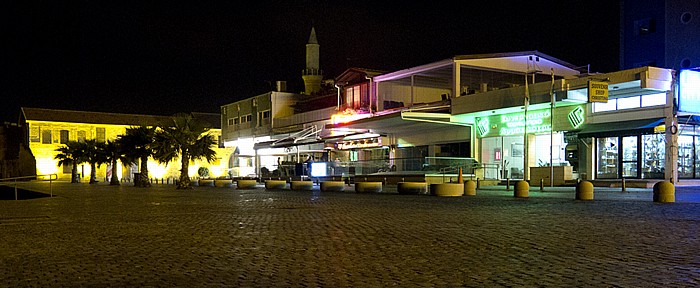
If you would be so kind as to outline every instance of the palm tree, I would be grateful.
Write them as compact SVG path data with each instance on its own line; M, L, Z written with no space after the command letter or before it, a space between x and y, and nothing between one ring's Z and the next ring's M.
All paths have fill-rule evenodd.
M183 113L178 113L171 117L172 121L159 127L160 129L156 132L154 144L154 159L160 163L166 164L179 157L181 162L181 168L177 189L185 189L189 188L189 162L199 159L205 159L210 163L215 160L216 153L211 147L214 143L214 137L207 132L210 130L209 124L196 118L189 114Z
M131 165L130 159L127 158L123 149L119 141L114 141L108 140L105 148L105 152L107 160L111 164L112 168L112 173L110 181L110 185L120 185L120 183L116 169L117 169L117 162L119 161L126 165Z
M147 162L149 157L152 156L152 146L156 129L155 127L138 126L127 128L125 134L118 136L117 140L120 144L125 154L125 158L126 162L121 162L127 165L132 165L138 161L140 162L139 177L135 180L134 185L138 187L150 187L151 185L149 179Z
M59 160L58 164L62 166L65 165L72 165L71 176L71 183L78 183L79 179L77 171L78 165L85 162L84 154L85 155L84 143L76 141L69 141L63 145L66 145L55 150L59 152L53 159Z
M89 163L91 167L90 180L89 184L94 184L98 182L96 178L96 173L97 167L103 164L108 163L107 158L105 152L105 143L96 141L95 139L85 140L85 160Z

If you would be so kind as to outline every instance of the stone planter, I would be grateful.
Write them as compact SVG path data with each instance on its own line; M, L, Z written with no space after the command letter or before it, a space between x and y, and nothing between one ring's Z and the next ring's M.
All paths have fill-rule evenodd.
M294 191L303 190L312 190L313 188L313 182L311 181L291 181L290 186L291 190L296 190Z
M233 186L233 181L230 179L217 179L214 184L215 184L216 187L227 188L229 188Z
M355 185L355 192L358 193L378 193L382 192L383 184L382 182L356 182Z
M399 194L405 195L409 195L426 194L428 191L428 187L427 183L423 182L398 182L397 185L397 190Z
M464 196L464 183L438 183L436 184L430 184L430 191L431 195L448 197L459 196Z
M255 189L257 184L257 181L255 180L237 180L237 189Z
M275 189L286 189L287 187L287 181L285 180L265 180L265 188L274 190Z
M324 192L332 191L335 192L341 192L345 190L345 183L342 181L325 181L320 183L320 190Z

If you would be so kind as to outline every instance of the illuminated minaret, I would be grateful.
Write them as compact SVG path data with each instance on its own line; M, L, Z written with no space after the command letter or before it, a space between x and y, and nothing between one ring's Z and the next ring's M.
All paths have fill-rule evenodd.
M320 54L319 50L320 46L317 41L316 36L315 29L312 27L310 36L307 44L306 45L306 67L302 73L302 77L304 81L305 89L305 94L309 95L316 92L320 91L321 87L321 83L323 76L322 71L319 66L319 60Z

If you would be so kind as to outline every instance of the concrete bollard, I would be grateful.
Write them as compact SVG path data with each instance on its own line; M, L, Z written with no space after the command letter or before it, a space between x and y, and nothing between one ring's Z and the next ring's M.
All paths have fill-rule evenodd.
M653 202L666 203L675 203L675 186L669 181L661 181L656 183L653 187Z
M592 183L588 181L580 181L576 186L576 194L575 199L578 200L593 200L594 196L594 187Z
M477 193L476 189L477 185L475 181L473 180L467 180L464 184L464 195L471 196L475 196Z
M520 180L515 183L514 188L514 197L519 198L528 198L529 196L529 184L528 182L524 180Z
M510 190L510 179L508 178L506 178L506 190Z
M540 179L540 191L544 191L544 180L542 179Z
M625 178L622 178L621 185L621 191L624 192L626 191L626 183Z
M430 184L430 195L450 197L457 196L464 196L464 183L436 183L434 184Z
M381 193L383 188L383 183L381 182L359 182L355 183L355 192L358 193Z
M308 191L313 190L313 182L311 181L291 181L290 184L290 189L293 190L297 191L304 190Z

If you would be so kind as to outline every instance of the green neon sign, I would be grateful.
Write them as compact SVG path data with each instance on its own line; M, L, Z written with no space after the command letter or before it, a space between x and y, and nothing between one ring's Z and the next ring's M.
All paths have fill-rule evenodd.
M541 109L537 110L528 111L526 121L524 112L520 112L489 116L476 119L476 128L478 137L497 136L506 136L523 135L527 127L527 134L534 134L547 133L553 131L552 122L552 109ZM555 109L558 119L568 118L568 123L564 122L554 123L558 131L562 131L579 128L585 121L585 110L580 106L569 106Z

